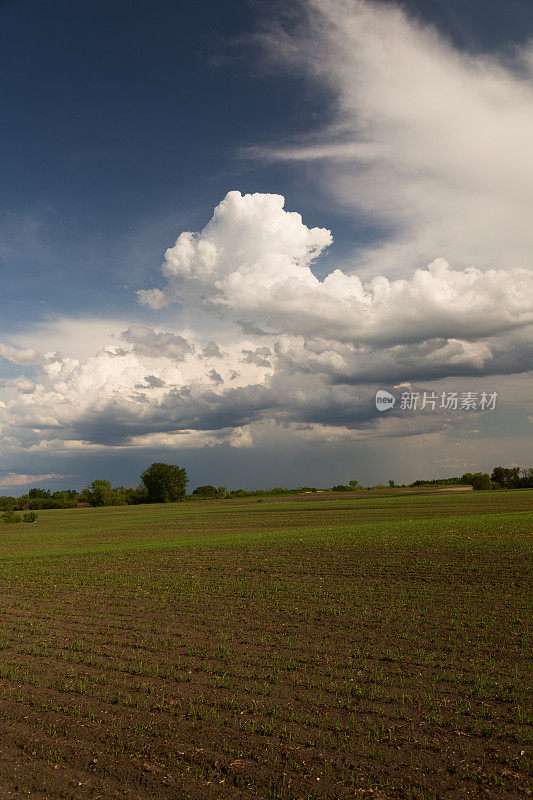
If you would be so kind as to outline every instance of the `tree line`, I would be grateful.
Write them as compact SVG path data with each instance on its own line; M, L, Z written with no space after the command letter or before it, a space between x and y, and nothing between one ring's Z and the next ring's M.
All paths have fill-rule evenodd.
M113 487L110 481L98 478L80 492L72 489L55 491L33 488L19 497L0 497L0 508L10 508L14 510L36 510L64 508L72 508L82 506L115 506L148 503L162 503L179 501L185 498L188 481L186 470L176 465L155 462L141 473L141 483L135 487L127 487L123 486Z
M185 468L156 461L141 473L141 483L135 487L113 486L109 480L97 479L80 492L72 489L55 491L33 488L19 497L0 496L0 509L15 511L29 511L86 506L95 507L174 502L186 499L186 489L189 482ZM459 485L470 485L476 490L533 488L533 468L526 468L497 466L491 473L466 473L459 477L428 480L417 480L410 484L398 486L391 480L388 485L368 488L406 488ZM242 489L229 490L224 486L203 485L196 488L189 496L200 499L226 499L250 497L265 497L297 493L314 493L318 491L315 487L304 486L294 489L280 488L249 490ZM328 490L337 492L363 490L357 480L351 480L346 484L338 484Z
M487 490L533 488L533 468L508 467L498 466L493 469L491 474L482 472L466 473L460 477L454 477L446 479L424 480L418 480L411 484L410 487L460 485L470 485L475 490Z

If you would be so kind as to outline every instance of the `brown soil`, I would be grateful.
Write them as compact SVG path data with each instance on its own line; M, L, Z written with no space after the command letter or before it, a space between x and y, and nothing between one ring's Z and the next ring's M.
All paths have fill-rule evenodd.
M516 798L530 795L531 674L527 660L528 564L520 547L478 547L474 540L454 549L437 536L430 544L389 548L374 540L360 546L342 538L335 544L262 546L13 560L0 571L1 624L0 653L0 797L73 799L280 798Z

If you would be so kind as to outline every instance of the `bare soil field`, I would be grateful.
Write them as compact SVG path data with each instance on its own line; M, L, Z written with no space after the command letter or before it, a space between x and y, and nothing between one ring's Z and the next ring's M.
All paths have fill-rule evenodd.
M281 798L509 798L530 796L532 767L531 576L532 491L354 497L288 502L207 501L172 505L42 512L35 526L0 525L0 797L72 799Z

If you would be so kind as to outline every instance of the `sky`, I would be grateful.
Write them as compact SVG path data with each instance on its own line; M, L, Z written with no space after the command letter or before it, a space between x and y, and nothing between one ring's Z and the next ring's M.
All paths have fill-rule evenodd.
M233 0L182 2L0 0L0 290L0 494L19 494L31 488L81 488L96 477L135 486L144 467L157 460L186 467L191 487L206 483L234 488L312 485L322 487L354 479L365 485L487 471L497 464L530 466L532 409L533 253L533 5L527 0L412 0L307 0L268 4ZM378 408L377 391L386 390L395 402Z

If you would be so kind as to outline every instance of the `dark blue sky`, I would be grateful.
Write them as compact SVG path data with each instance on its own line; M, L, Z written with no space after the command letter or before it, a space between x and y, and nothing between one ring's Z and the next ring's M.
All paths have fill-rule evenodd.
M257 50L247 37L288 5L265 8L265 4L229 1L191 3L126 1L41 3L33 0L0 3L0 102L2 110L0 165L2 192L0 202L0 271L9 302L0 322L2 332L20 328L26 319L54 313L109 313L131 303L131 294L118 286L137 288L151 281L151 269L159 265L163 250L183 228L199 229L227 190L278 192L287 196L287 207L299 209L307 224L332 227L336 241L331 260L373 237L373 227L347 219L309 191L305 173L285 165L258 164L239 157L239 148L261 142L284 140L299 132L319 127L327 110L324 97L298 77L265 72ZM525 0L421 0L404 5L418 16L439 26L459 47L474 50L501 48L524 39L533 29L533 4Z

